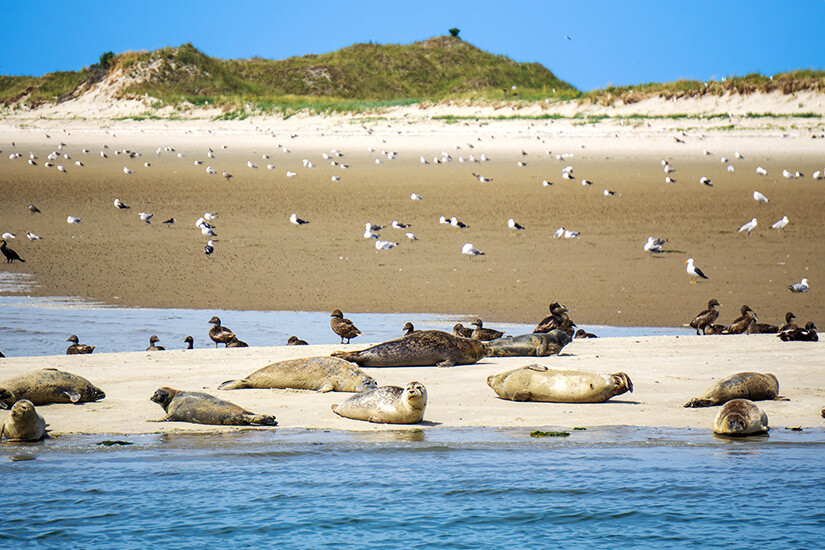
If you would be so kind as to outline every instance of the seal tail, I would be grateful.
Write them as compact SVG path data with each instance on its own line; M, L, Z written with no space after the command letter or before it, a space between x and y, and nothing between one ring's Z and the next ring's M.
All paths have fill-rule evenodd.
M357 363L357 353L353 352L340 351L336 351L330 354L332 357L336 357L352 362Z
M270 415L255 415L250 419L250 423L253 424L269 426L277 426L278 424L275 417Z
M246 388L250 387L247 383L245 379L239 380L229 380L224 382L218 386L218 390L230 390Z
M709 407L713 405L709 399L700 398L694 398L684 405L684 408L692 408Z

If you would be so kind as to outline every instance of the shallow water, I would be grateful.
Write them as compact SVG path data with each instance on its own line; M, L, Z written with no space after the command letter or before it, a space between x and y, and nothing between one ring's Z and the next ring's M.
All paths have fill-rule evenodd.
M0 446L0 489L5 496L1 540L9 547L43 548L94 547L119 548L156 544L174 548L233 547L374 547L379 548L580 547L584 546L650 548L712 547L819 548L825 531L825 472L821 459L825 450L825 431L818 429L795 432L775 429L770 436L738 440L715 437L707 430L612 427L570 432L570 437L533 439L527 429L438 429L372 433L295 430L257 430L221 435L129 435L130 446L99 447L100 436L66 436L36 444Z
M176 309L123 308L89 303L70 298L44 298L0 296L0 349L7 357L63 354L68 345L65 341L70 334L78 335L80 342L97 346L95 353L141 351L145 349L152 334L159 335L161 345L169 349L184 348L183 339L192 334L197 348L215 346L207 336L211 316L216 315L250 346L268 346L285 345L289 336L296 335L312 344L334 344L341 341L329 328L329 312L251 311ZM364 333L352 343L381 342L402 336L402 326L409 320L419 329L438 329L451 332L454 324L461 321L466 327L474 319L458 315L346 313ZM581 325L585 329L602 336L636 336L692 333L682 328L652 327L616 327ZM513 335L532 332L534 326L508 323L490 323L494 327Z

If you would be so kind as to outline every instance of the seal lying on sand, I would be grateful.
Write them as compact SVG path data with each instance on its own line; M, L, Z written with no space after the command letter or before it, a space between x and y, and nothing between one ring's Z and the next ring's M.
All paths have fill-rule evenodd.
M741 372L722 379L708 389L701 397L692 399L683 406L687 408L707 407L723 404L733 399L768 400L776 399L778 395L778 379L771 373L764 374L752 372Z
M542 365L534 364L487 377L487 382L500 398L518 401L533 401L575 403L594 403L603 402L614 396L633 390L633 385L627 374L622 372L610 374L558 369L551 369Z
M222 390L229 390L245 388L285 388L315 390L321 392L337 391L348 392L360 392L378 388L377 382L351 362L335 357L308 357L282 361L268 365L239 380L232 380L222 383L218 388Z
M47 368L23 374L13 378L0 382L0 408L7 408L19 399L27 399L35 405L40 405L52 403L79 403L96 401L105 398L105 393L83 377L52 368Z
M428 330L417 331L407 336L393 340L357 352L347 352L339 351L332 353L332 357L338 357L365 367L422 366L436 365L442 367L474 363L486 355L483 343L479 340L460 338L441 331Z
M0 426L0 440L4 437L11 441L38 441L46 436L46 423L43 417L37 413L34 406L30 400L22 399L14 403L9 414Z
M202 392L189 392L176 390L168 387L160 387L150 399L162 406L168 415L160 421L181 421L201 424L224 425L252 425L250 424L273 426L278 425L274 416L266 415L257 415L248 411L237 405Z
M534 333L496 339L483 343L488 356L499 357L522 356L535 356L540 357L558 354L564 346L571 342L570 336L557 328L547 333Z
M714 420L713 429L714 433L722 435L743 436L763 433L769 431L767 414L749 399L734 399L725 403Z
M352 396L339 405L333 404L331 408L337 414L343 417L377 423L411 424L420 422L423 418L427 402L427 393L425 387L417 382L411 382L403 388L395 386L384 386Z

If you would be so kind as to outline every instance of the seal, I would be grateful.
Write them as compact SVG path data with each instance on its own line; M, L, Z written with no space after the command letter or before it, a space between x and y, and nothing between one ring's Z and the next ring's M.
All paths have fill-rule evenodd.
M336 351L331 355L357 364L362 367L430 366L435 365L442 367L475 363L486 355L484 344L479 340L456 337L445 332L435 330L415 331L401 338L382 343L360 351L352 352Z
M96 401L105 398L105 393L94 385L87 379L77 375L51 368L26 373L0 382L0 407L7 408L19 399L27 399L35 405L42 405L52 403L79 403Z
M46 436L46 423L43 417L37 413L32 402L26 399L21 399L14 403L9 414L0 426L0 440L4 437L10 441L38 441L42 439Z
M396 386L384 386L352 396L340 404L333 404L331 408L339 416L376 423L405 424L414 424L422 421L427 403L427 392L425 387L417 382L411 382L403 388Z
M160 387L149 400L162 406L168 415L159 421L180 421L200 424L221 425L260 425L275 426L277 423L274 416L266 415L258 415L248 411L239 406L206 393L181 391L166 387Z
M768 373L764 374L753 372L740 372L719 380L700 397L692 399L683 406L687 408L693 408L714 406L723 404L733 399L769 400L777 399L779 388L778 381L775 375Z
M529 356L541 357L558 354L564 346L571 342L571 337L561 330L555 329L547 333L534 333L496 339L483 343L488 356L496 357Z
M309 357L281 361L268 365L239 380L226 381L218 387L222 390L230 390L246 388L271 388L282 389L286 388L310 390L321 392L337 391L344 392L361 392L377 388L377 382L354 364L336 357Z
M714 434L733 436L746 436L764 433L769 430L767 414L754 403L747 399L733 399L724 404L714 420L713 429Z
M542 365L534 364L487 377L487 382L500 398L516 401L532 401L574 403L598 403L606 401L612 397L633 390L632 382L625 372L610 374L570 370L552 369Z

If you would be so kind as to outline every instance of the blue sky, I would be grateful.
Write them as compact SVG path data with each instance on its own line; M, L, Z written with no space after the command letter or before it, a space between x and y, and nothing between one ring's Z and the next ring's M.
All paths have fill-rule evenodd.
M75 70L96 62L103 51L149 50L190 42L209 55L224 58L262 57L276 59L309 53L326 53L358 42L397 43L405 44L443 34L452 26L461 29L461 37L479 48L523 62L538 62L582 91L608 86L689 78L702 80L758 72L768 74L800 68L825 68L825 0L724 1L696 0L689 2L638 0L612 1L425 1L403 2L308 0L300 2L203 0L198 2L114 1L53 2L12 0L3 6L4 31L0 35L0 74L42 74L57 70Z

